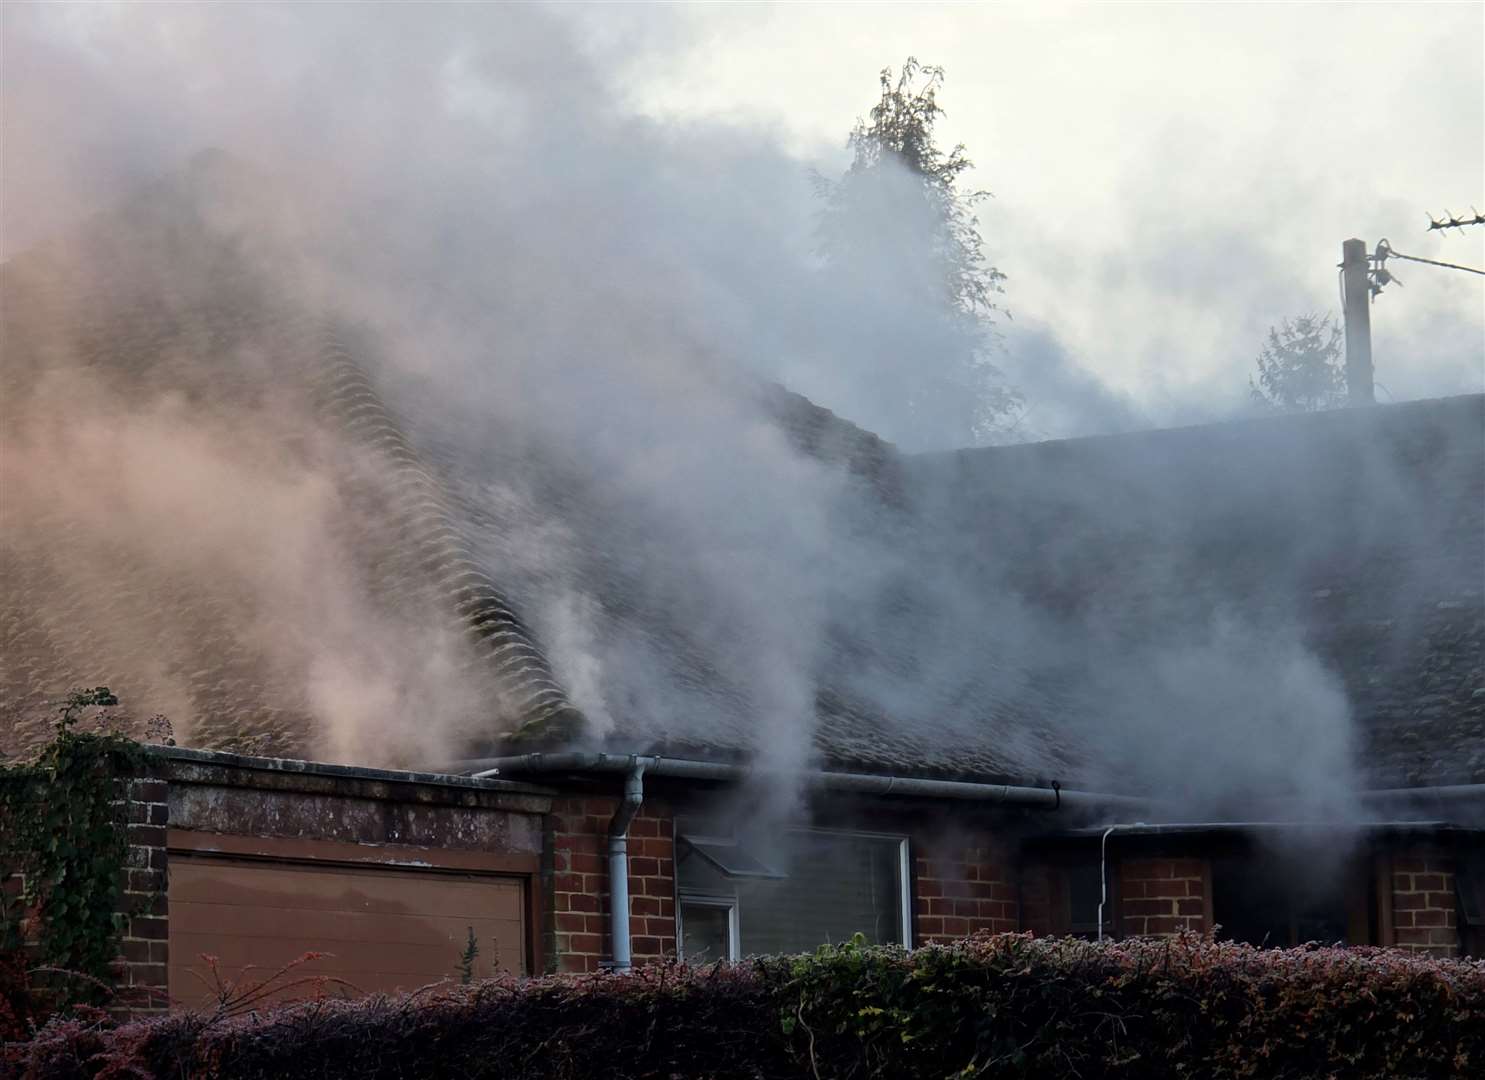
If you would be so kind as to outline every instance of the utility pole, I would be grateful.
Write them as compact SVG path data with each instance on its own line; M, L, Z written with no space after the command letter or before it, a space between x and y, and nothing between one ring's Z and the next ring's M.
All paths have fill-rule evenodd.
M1349 404L1355 406L1374 404L1373 369L1370 330L1370 290L1368 278L1369 262L1365 241L1355 238L1344 241L1342 267L1346 354L1346 376Z

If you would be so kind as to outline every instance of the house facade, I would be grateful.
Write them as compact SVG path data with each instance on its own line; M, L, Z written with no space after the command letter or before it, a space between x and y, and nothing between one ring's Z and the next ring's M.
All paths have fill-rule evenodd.
M74 460L41 453L0 543L0 750L18 753L45 737L50 702L74 685L110 685L139 721L157 710L176 720L187 748L158 747L131 789L124 978L157 1007L202 1000L216 982L291 966L351 991L403 988L473 974L593 971L670 960L709 962L851 938L916 947L990 930L1120 937L1210 931L1264 945L1328 940L1478 956L1485 898L1485 395L933 455L909 455L783 388L728 381L715 406L728 460L763 448L759 470L708 474L712 511L736 501L768 526L715 537L702 514L677 520L618 485L602 463L524 428L501 440L410 391L379 341L266 256L251 214L254 181L214 155L67 241L2 267L0 430L23 431L45 403L104 401L104 419L74 447L105 480L73 499ZM178 494L144 513L127 501L168 475ZM163 443L140 479L109 470Z
M1121 938L1210 932L1264 946L1318 942L1389 946L1439 956L1480 955L1480 830L1428 819L1339 829L1278 823L1119 824L1115 819L1149 815L1149 803L1088 793L824 772L808 779L810 794L794 825L753 834L729 812L750 778L734 767L655 757L553 753L503 766L540 781L390 771L163 747L131 784L119 983L134 1015L212 1002L224 984L252 985L283 971L284 995L408 990L469 975L579 973L666 962L708 963L766 953L807 951L861 934L870 942L920 947L987 931Z

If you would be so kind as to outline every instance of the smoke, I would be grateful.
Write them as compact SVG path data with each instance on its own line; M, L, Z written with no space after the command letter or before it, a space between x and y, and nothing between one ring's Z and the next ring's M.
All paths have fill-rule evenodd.
M66 371L47 374L8 419L0 453L7 545L33 573L46 573L48 586L27 596L49 635L86 681L108 683L126 695L125 705L147 704L170 717L180 739L254 749L291 736L280 717L309 714L320 720L318 752L337 760L408 760L428 751L414 716L469 717L475 700L456 636L429 604L380 605L353 549L364 540L343 479L356 469L349 452L287 400L261 410L205 415L183 395L166 393L138 402L120 402L92 380ZM248 731L232 731L225 718L234 716ZM192 689L203 677L213 684L203 693Z
M449 493L457 543L490 571L541 643L595 743L632 730L668 743L751 747L763 772L789 776L816 760L820 698L833 695L825 730L886 764L930 751L951 772L959 745L997 746L974 764L1060 778L1096 749L1081 781L1176 790L1190 807L1217 812L1253 793L1321 792L1316 807L1335 814L1354 778L1350 712L1335 675L1309 651L1289 613L1236 612L1136 648L1112 639L1081 655L1086 611L1045 610L1016 568L1047 559L1014 538L1015 512L937 480L895 491L892 459L864 478L805 451L760 380L774 376L911 450L942 447L944 437L882 387L943 377L919 289L840 280L817 263L810 169L839 150L786 148L774 132L727 122L662 123L629 110L622 87L686 31L666 16L589 28L553 9L522 6L25 8L6 6L4 251L12 255L173 169L201 146L225 146L256 170L210 158L177 195L203 216L208 248L242 267L262 317L333 315L420 461ZM312 752L358 762L426 763L455 756L518 712L485 681L468 645L405 564L380 565L377 552L396 541L393 469L302 404L304 350L241 326L227 356L204 329L197 350L118 391L118 377L71 339L49 343L70 375L19 373L4 444L6 541L77 592L118 575L211 597L220 641L254 659L234 697L313 720ZM89 637L64 649L76 659L95 649L197 738L215 738L210 697L190 684L199 647L185 622L134 597L91 614ZM1009 335L1006 364L1028 389L1032 430L1045 434L1139 427L1144 413L1079 367L1047 330ZM181 260L187 245L127 252L132 271L178 300L218 271ZM1178 535L1207 504L1187 487L1140 524ZM1101 478L1061 476L1070 502L1101 502ZM1046 479L1034 464L1005 490L1035 497ZM48 553L53 525L80 541ZM903 467L920 480L936 465L920 458ZM1167 585L1193 571L1172 561Z

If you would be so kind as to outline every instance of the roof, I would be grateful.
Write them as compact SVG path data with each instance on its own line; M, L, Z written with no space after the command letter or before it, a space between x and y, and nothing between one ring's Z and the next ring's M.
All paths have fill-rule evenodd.
M1332 675L1353 705L1368 780L1396 785L1485 781L1482 560L1485 556L1484 398L912 457L794 393L740 378L725 385L738 408L696 421L717 428L707 452L747 466L702 487L628 486L561 417L528 424L518 408L468 414L399 373L399 342L354 323L299 270L284 239L256 226L252 177L214 154L63 242L19 257L2 268L5 436L40 463L21 502L12 489L0 551L0 750L39 738L50 701L72 684L109 684L140 718L164 711L191 746L424 767L460 756L571 745L729 760L786 747L833 768L1131 790L1162 782L1149 745L1176 730L1200 690L1130 675L1164 668L1195 635L1269 682L1292 652L1315 657L1317 675L1289 672L1320 701ZM123 505L154 483L111 472L62 499L45 490L46 475L74 477L75 458L45 453L51 416L64 418L58 444L111 463L164 430L167 454L139 458L154 469L182 454L204 462L173 500ZM743 505L742 526L714 532L709 519ZM1207 656L1197 678L1235 677ZM779 455L763 427L793 449Z
M1485 395L1453 398L928 456L914 461L909 480L941 522L942 556L987 591L1006 590L1075 642L1069 679L1090 714L1151 733L1174 734L1175 725L1144 724L1132 711L1182 710L1216 757L1243 738L1284 740L1285 732L1269 727L1244 733L1240 716L1213 717L1235 682L1254 695L1294 672L1277 665L1276 657L1302 658L1319 691L1333 679L1343 694L1352 746L1361 782L1379 787L1485 782ZM1303 714L1294 719L1292 745L1331 734ZM1134 740L1125 757L1159 756L1159 748Z
M456 641L446 653L483 690L470 724L508 727L528 720L559 721L573 713L542 652L465 541L443 488L411 445L348 341L353 332L329 311L306 303L294 265L258 249L252 175L222 154L211 153L73 235L15 259L0 269L5 392L0 405L10 467L0 572L6 599L0 614L0 686L8 750L33 742L46 730L50 703L75 685L110 684L138 719L161 710L198 746L283 754L326 749L311 685L318 678L354 679L356 674L312 671L324 634L357 633L353 623L393 626L412 643L441 635ZM265 595L277 577L261 564L307 540L337 545L322 568L306 567L286 592L337 574L347 579L320 599L355 602L344 611L317 611L300 626L314 641L273 641L288 595ZM157 521L141 521L141 484L160 495ZM223 485L242 487L218 506L210 501ZM186 547L172 547L175 529L189 537ZM386 757L408 761L405 746Z

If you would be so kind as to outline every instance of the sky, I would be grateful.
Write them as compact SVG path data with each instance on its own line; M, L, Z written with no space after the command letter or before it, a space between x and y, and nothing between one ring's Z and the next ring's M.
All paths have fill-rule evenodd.
M801 156L834 144L837 165L844 161L843 132L871 103L870 72L911 55L946 68L944 144L963 142L978 167L970 182L995 194L980 214L991 260L1009 276L1006 301L1016 328L1009 350L1065 349L1074 376L1045 387L1050 400L1030 402L1041 413L1075 413L1084 371L1158 423L1188 421L1234 408L1267 326L1305 311L1339 312L1335 268L1344 238L1387 239L1405 253L1485 268L1485 228L1467 235L1426 233L1427 215L1485 203L1485 6L1474 4L1046 4L998 5L779 5L690 11L693 44L675 63L638 65L628 86L637 106L663 118L716 117L785 130ZM1381 401L1478 391L1485 382L1485 278L1405 263L1396 269L1406 285L1378 299L1373 324Z
M489 41L519 23L520 55L509 56L530 99L509 121L540 125L542 101L565 93L654 124L674 137L768 146L799 172L835 175L849 163L844 136L876 99L876 71L910 56L946 68L942 143L963 142L977 167L969 182L993 192L979 213L990 261L1008 275L999 364L1027 396L1023 436L1054 437L1212 420L1240 413L1266 329L1290 315L1339 311L1336 270L1342 240L1353 236L1425 257L1485 267L1485 228L1452 235L1425 232L1428 215L1485 203L1485 5L1467 4L562 5L539 13L587 58L576 89L568 65L547 66L525 6L319 7L216 5L9 5L5 6L3 251L8 257L211 143L261 156L290 116L342 124L348 107L325 87L365 79L375 94L355 104L354 123L371 126L390 85L380 73L421 52L442 62L449 87L458 83L460 38ZM1381 295L1372 313L1379 400L1401 400L1485 390L1485 277L1412 264L1393 265L1404 284ZM892 424L825 371L774 357L756 361L766 372L872 427ZM414 122L406 111L387 109L387 138ZM913 432L882 431L912 450Z

